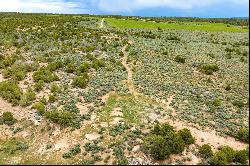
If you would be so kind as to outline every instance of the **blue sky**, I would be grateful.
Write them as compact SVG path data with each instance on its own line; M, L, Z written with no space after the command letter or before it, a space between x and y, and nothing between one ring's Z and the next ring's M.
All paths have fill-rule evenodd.
M168 16L203 17L247 17L249 10L249 0L0 0L0 12L30 12L41 13L39 12L48 13L68 13L70 14L74 13L89 14L109 14L128 15L151 16Z

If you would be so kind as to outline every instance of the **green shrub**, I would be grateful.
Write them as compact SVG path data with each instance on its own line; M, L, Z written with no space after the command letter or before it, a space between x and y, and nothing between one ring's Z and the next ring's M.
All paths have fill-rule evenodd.
M178 54L175 58L175 61L179 63L185 63L185 58L179 55Z
M235 100L235 102L234 100L232 104L237 107L240 108L244 107L244 105L245 105L243 101L239 100Z
M97 70L102 67L105 67L105 63L104 60L99 59L101 60L97 59L95 59L92 64L92 67Z
M27 72L32 71L35 69L32 66L32 64L14 64L10 67L6 68L3 70L3 74L4 78L9 78L10 76L13 80L20 81L24 79Z
M72 73L76 71L76 68L74 64L73 63L69 63L66 67L66 72L68 73Z
M94 165L96 161L92 159L90 160L84 160L82 163L82 165Z
M3 123L7 125L13 125L16 121L14 118L12 113L10 112L4 112L2 116Z
M113 148L113 154L118 158L120 158L124 156L124 151L122 147L121 146L117 146Z
M246 150L239 150L241 151L236 151L236 153L234 157L234 162L240 163L245 165L246 163L247 165L247 161L249 157Z
M10 66L14 64L16 60L20 59L21 58L16 55L10 55L12 56L7 56L2 59L1 58L0 64L0 68L5 68Z
M220 99L213 99L215 100L211 101L211 104L215 107L216 107L220 106L222 102L221 101Z
M19 70L15 72L14 73L12 76L13 79L19 81L23 80L25 77L26 73L27 72L23 70Z
M46 68L40 68L39 70L33 73L33 78L35 82L39 82L37 81L41 80L45 82L48 83L59 80L59 79L57 75Z
M52 145L51 144L47 144L46 146L46 150L53 148L52 147Z
M32 104L33 100L35 100L35 96L36 96L32 89L30 88L29 88L26 93L25 93L21 96L20 105L23 106L28 106Z
M212 75L214 71L215 72L216 72L220 69L219 68L216 64L204 64L200 66L199 69L202 73L209 75Z
M166 139L168 143L168 147L171 149L171 153L176 154L183 152L185 148L185 144L186 145L184 140L182 138L180 134L176 133L169 133L169 135L164 138Z
M57 93L61 91L60 88L56 83L52 83L51 86L51 93Z
M78 72L80 73L84 73L89 71L90 67L91 66L87 63L85 63L81 64L78 68Z
M40 115L44 115L46 110L45 104L43 102L39 101L39 102L33 105L32 108L37 110Z
M128 165L128 161L126 157L125 157L118 159L116 163L118 164L116 165Z
M213 156L213 152L211 146L207 144L202 145L199 149L199 154L202 155L200 156L204 158L208 158L212 156Z
M236 137L240 140L244 142L250 143L249 142L249 128L243 128L239 130L238 131Z
M165 136L170 132L174 132L174 130L173 126L172 126L167 123L161 124L161 125L157 123L154 127L153 131L152 129L152 134L161 135L161 136Z
M36 81L34 87L35 91L39 92L40 91L41 91L44 85L45 84L43 80L39 80L37 83Z
M227 159L227 163L228 162L230 163L234 161L235 154L236 154L235 150L228 146L225 146L221 148L220 152L224 153Z
M63 67L63 65L62 61L56 60L58 61L51 62L53 63L48 64L47 69L51 71L54 71L58 69Z
M194 144L195 142L195 140L192 135L189 129L184 128L184 129L178 131L178 133L184 141L186 145Z
M68 151L69 152L64 153L62 157L65 158L70 158L80 153L81 151L80 144L78 144L76 145Z
M16 82L7 80L7 81L0 82L0 95L1 97L14 105L15 105L19 104L20 98L21 100L22 92L17 83Z
M225 153L218 151L220 152L217 152L211 157L210 162L211 165L227 165L228 163L227 158L225 154Z
M168 158L172 152L171 151L172 148L170 147L169 146L166 139L162 136L153 134L149 136L144 140L144 147L149 150L150 153L154 158L162 160Z
M80 111L76 105L74 101L73 101L66 103L64 106L64 111L67 111L75 113L80 113Z
M98 144L91 143L87 143L84 145L85 151L90 152L93 154L97 153L103 150L103 148L102 147L97 145Z
M230 147L228 146L224 146L212 156L210 160L210 164L215 165L226 165L234 163L232 162L237 163L246 164L248 159L248 154L247 150L244 150L236 151Z
M194 139L188 129L184 129L177 132L172 128L174 127L166 123L162 124L157 123L154 127L154 128L150 133L144 140L144 145L145 149L149 151L156 159L164 159L168 158L171 154L177 154L183 152L185 148L185 146L194 143Z
M55 94L51 94L50 96L49 94L49 98L48 102L50 103L54 103L57 99L57 95Z
M74 124L73 121L74 118L72 113L68 112L52 111L46 111L45 113L45 117L51 120L52 122L57 123L63 126L69 126L73 124Z
M73 81L72 84L74 87L85 88L86 88L87 85L89 80L88 76L84 75L86 76L76 76Z
M228 83L225 87L226 92L227 91L230 91L231 89L231 87Z
M13 121L14 119L13 114L10 112L4 112L2 116L4 121Z
M110 135L114 137L120 134L124 131L130 128L126 125L120 124L119 122L119 124L115 126L112 128L111 127L109 131L109 135Z
M16 144L16 150L24 151L28 149L29 147L27 143L18 141Z

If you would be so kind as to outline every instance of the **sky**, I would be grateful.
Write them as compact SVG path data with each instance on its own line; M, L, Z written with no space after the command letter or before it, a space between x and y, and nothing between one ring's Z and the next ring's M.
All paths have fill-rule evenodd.
M54 13L77 14L98 14L100 15L105 14L110 15L151 16L186 17L206 17L210 18L241 17L248 17L249 9L249 0L0 0L0 12L13 12L36 13Z

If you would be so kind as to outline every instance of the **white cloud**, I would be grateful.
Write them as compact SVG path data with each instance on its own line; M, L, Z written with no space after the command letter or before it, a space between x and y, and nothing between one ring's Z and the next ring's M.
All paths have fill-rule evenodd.
M9 11L16 12L41 12L64 13L95 13L99 11L104 12L110 13L131 12L138 10L145 9L161 7L177 9L184 10L191 10L197 8L201 9L204 7L212 7L216 5L226 4L243 5L248 6L249 2L248 0L73 0L69 1L63 0L0 0L0 12L5 12Z
M162 7L178 9L192 9L196 7L208 7L213 5L225 3L244 4L248 5L248 0L99 0L99 2L98 7L102 10L108 12L131 12L135 10L138 10L147 8L158 7Z
M0 0L0 12L32 12L36 13L41 12L62 13L75 13L79 12L79 9L76 8L83 8L84 6L84 4L79 1L70 2L66 2L63 0ZM85 12L83 11L90 12L83 9L80 11Z

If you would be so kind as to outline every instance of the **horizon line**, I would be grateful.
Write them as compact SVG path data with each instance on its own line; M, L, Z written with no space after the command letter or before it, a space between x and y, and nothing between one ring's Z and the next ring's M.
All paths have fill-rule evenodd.
M241 18L249 19L249 16L242 16L226 17L206 17L190 16L148 16L132 15L125 15L109 14L96 14L80 13L63 13L49 12L43 13L37 12L31 13L33 12L1 12L0 10L0 13L13 13L30 14L52 14L69 15L83 15L100 16L112 16L129 17L133 17L150 18L194 18L211 19L239 19L237 18L243 19Z

